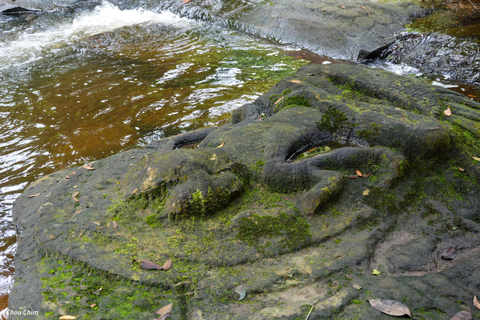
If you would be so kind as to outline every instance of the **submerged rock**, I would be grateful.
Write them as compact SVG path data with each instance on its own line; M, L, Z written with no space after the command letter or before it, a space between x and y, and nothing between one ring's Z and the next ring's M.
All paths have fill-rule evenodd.
M471 156L480 155L480 105L452 91L430 85L418 79L398 76L363 66L337 65L320 66L302 67L296 75L281 82L253 103L245 105L235 112L232 123L216 128L207 128L156 141L142 149L132 149L93 163L93 170L82 167L67 169L47 176L31 184L15 203L13 215L18 232L18 250L15 260L16 280L9 299L10 310L39 310L41 319L66 314L93 319L151 319L159 308L173 302L172 319L247 319L303 319L314 305L311 319L384 319L382 315L367 304L365 300L377 298L401 301L409 307L413 315L429 319L448 319L466 308L479 317L472 304L472 296L479 290L480 226L480 167ZM169 271L143 270L139 263L146 259L161 265L170 258L174 263ZM333 146L307 157L296 157L314 146ZM240 302L235 290L240 284L248 293ZM445 259L445 252L455 247L455 259ZM181 147L192 143L200 145L195 150ZM452 109L452 115L448 117L442 111ZM379 270L380 275L372 275L373 268Z

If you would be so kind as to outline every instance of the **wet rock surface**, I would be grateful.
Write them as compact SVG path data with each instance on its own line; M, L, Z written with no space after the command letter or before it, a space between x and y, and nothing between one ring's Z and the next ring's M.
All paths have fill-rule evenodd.
M30 185L14 205L14 217L18 230L19 247L16 257L16 282L10 297L10 309L15 310L39 310L41 319L69 313L83 319L152 319L159 308L173 301L172 319L303 319L314 306L310 319L388 319L366 301L374 298L396 300L408 306L416 319L449 319L461 311L469 311L477 318L480 314L472 304L473 295L479 293L480 223L480 165L471 157L480 155L480 105L452 91L430 85L420 80L365 67L338 65L302 67L294 77L285 79L253 103L245 105L234 113L231 124L191 132L153 142L144 149L132 149L93 163L94 170L82 167L68 169L49 175ZM172 258L173 266L167 271L140 269L140 262L145 259L162 264ZM248 292L241 302L235 289L241 284ZM448 107L453 111L450 117L443 113ZM372 275L373 268L381 273Z
M414 33L409 33L401 36L385 50L380 55L381 59L394 64L404 64L418 69L419 73L432 76L442 76L453 81L468 83L480 84L480 57L477 55L480 50L480 45L477 38L469 37L458 38L438 33L428 33L424 34Z

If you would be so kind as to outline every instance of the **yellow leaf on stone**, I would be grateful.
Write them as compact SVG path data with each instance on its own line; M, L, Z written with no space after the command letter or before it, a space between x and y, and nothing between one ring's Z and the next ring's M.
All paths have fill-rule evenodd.
M298 84L302 82L303 81L297 80L290 80L291 83L297 83Z

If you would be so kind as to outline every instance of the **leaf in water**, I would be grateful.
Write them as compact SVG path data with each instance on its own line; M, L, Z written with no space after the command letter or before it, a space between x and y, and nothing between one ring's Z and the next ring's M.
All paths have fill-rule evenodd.
M457 167L458 170L462 172L465 172L465 169L461 168L462 167Z
M289 82L293 83L297 83L298 84L303 82L299 80L290 80Z
M112 221L112 225L114 229L117 229L118 227L118 222L116 221Z
M41 195L41 193L37 193L37 194L27 196L29 197L27 198L31 198L36 197L40 195Z
M450 108L447 108L444 112L445 115L447 116L451 116L452 113Z
M225 144L225 142L223 142L223 143L216 147L216 148L220 148L224 146Z
M166 271L170 269L172 265L172 260L170 259L166 261L163 266L163 270Z
M246 294L246 289L242 286L244 285L240 285L236 287L235 290L236 293L239 294L240 298L239 296L239 301L243 300L245 298Z
M360 170L356 170L357 175L360 177L362 177L363 176L361 171Z
M466 311L461 311L453 316L450 320L472 320L472 314L470 312Z
M78 192L74 192L72 195L73 200L77 202L79 202L79 198L78 200L77 197L80 193Z
M480 303L478 301L476 296L474 296L473 302L474 306L478 309L480 309Z
M158 315L163 316L171 313L173 307L173 303L171 303L163 307L157 311L156 312Z
M163 267L149 260L145 259L145 261L144 259L140 265L140 267L146 270L162 270L163 268Z
M73 320L78 318L75 316L65 315L63 316L62 316L58 319L63 320Z
M379 275L381 273L378 269L374 269L372 272L373 275Z
M480 158L478 157L472 157L474 160L479 161L480 161Z
M370 299L369 302L372 307L388 315L397 316L402 316L407 315L411 317L411 313L408 307L399 302L392 300L374 299Z
M95 168L94 168L92 163L87 163L89 164L86 164L82 167L88 170L95 170Z
M281 97L273 104L276 105L285 98L284 97L284 96Z

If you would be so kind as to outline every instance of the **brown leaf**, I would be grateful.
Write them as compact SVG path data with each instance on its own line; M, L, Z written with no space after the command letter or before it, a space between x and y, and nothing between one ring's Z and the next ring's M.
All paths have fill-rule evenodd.
M362 177L363 176L361 171L360 170L356 170L357 175L360 177Z
M187 3L191 1L192 0L183 0L183 3Z
M170 259L168 260L164 263L163 267L162 267L164 271L166 271L170 269L172 265L172 260Z
M172 310L173 306L173 303L171 303L163 307L157 311L156 312L158 315L163 316L167 314L170 314Z
M357 175L351 175L349 176L344 176L351 179L355 179L360 177Z
M224 146L225 144L225 142L223 142L223 143L216 147L216 148L220 148Z
M472 157L474 160L479 161L480 161L480 158L478 157Z
M36 197L42 194L40 193L36 193L38 194L29 195L28 198L31 198Z
M297 83L298 84L303 82L299 80L290 80L289 82L293 83Z
M97 305L95 304L91 304L90 307L93 308Z
M144 259L140 265L140 267L146 270L163 270L163 267L149 260L145 259L145 261Z
M73 320L78 318L75 316L65 315L63 316L62 316L58 319L63 320Z
M388 315L396 316L400 316L407 315L411 317L411 313L408 307L399 302L392 300L374 299L370 299L369 302L372 307Z
M112 225L114 229L117 229L118 227L118 222L116 221L112 221Z
M465 169L461 168L462 167L457 167L458 170L462 172L465 172Z
M90 164L86 164L82 167L88 170L95 170L95 167L94 169L93 164L89 163Z
M472 320L472 314L470 312L466 311L461 311L453 316L450 320Z
M283 96L281 97L273 104L276 105L281 101L283 101L281 100L285 97Z
M447 116L451 116L452 113L450 108L447 108L444 112L445 115Z
M79 202L79 198L78 200L77 197L80 193L78 192L74 192L73 194L72 192L72 197L74 201Z
M480 303L478 301L476 296L474 296L473 302L474 306L478 309L480 309Z

